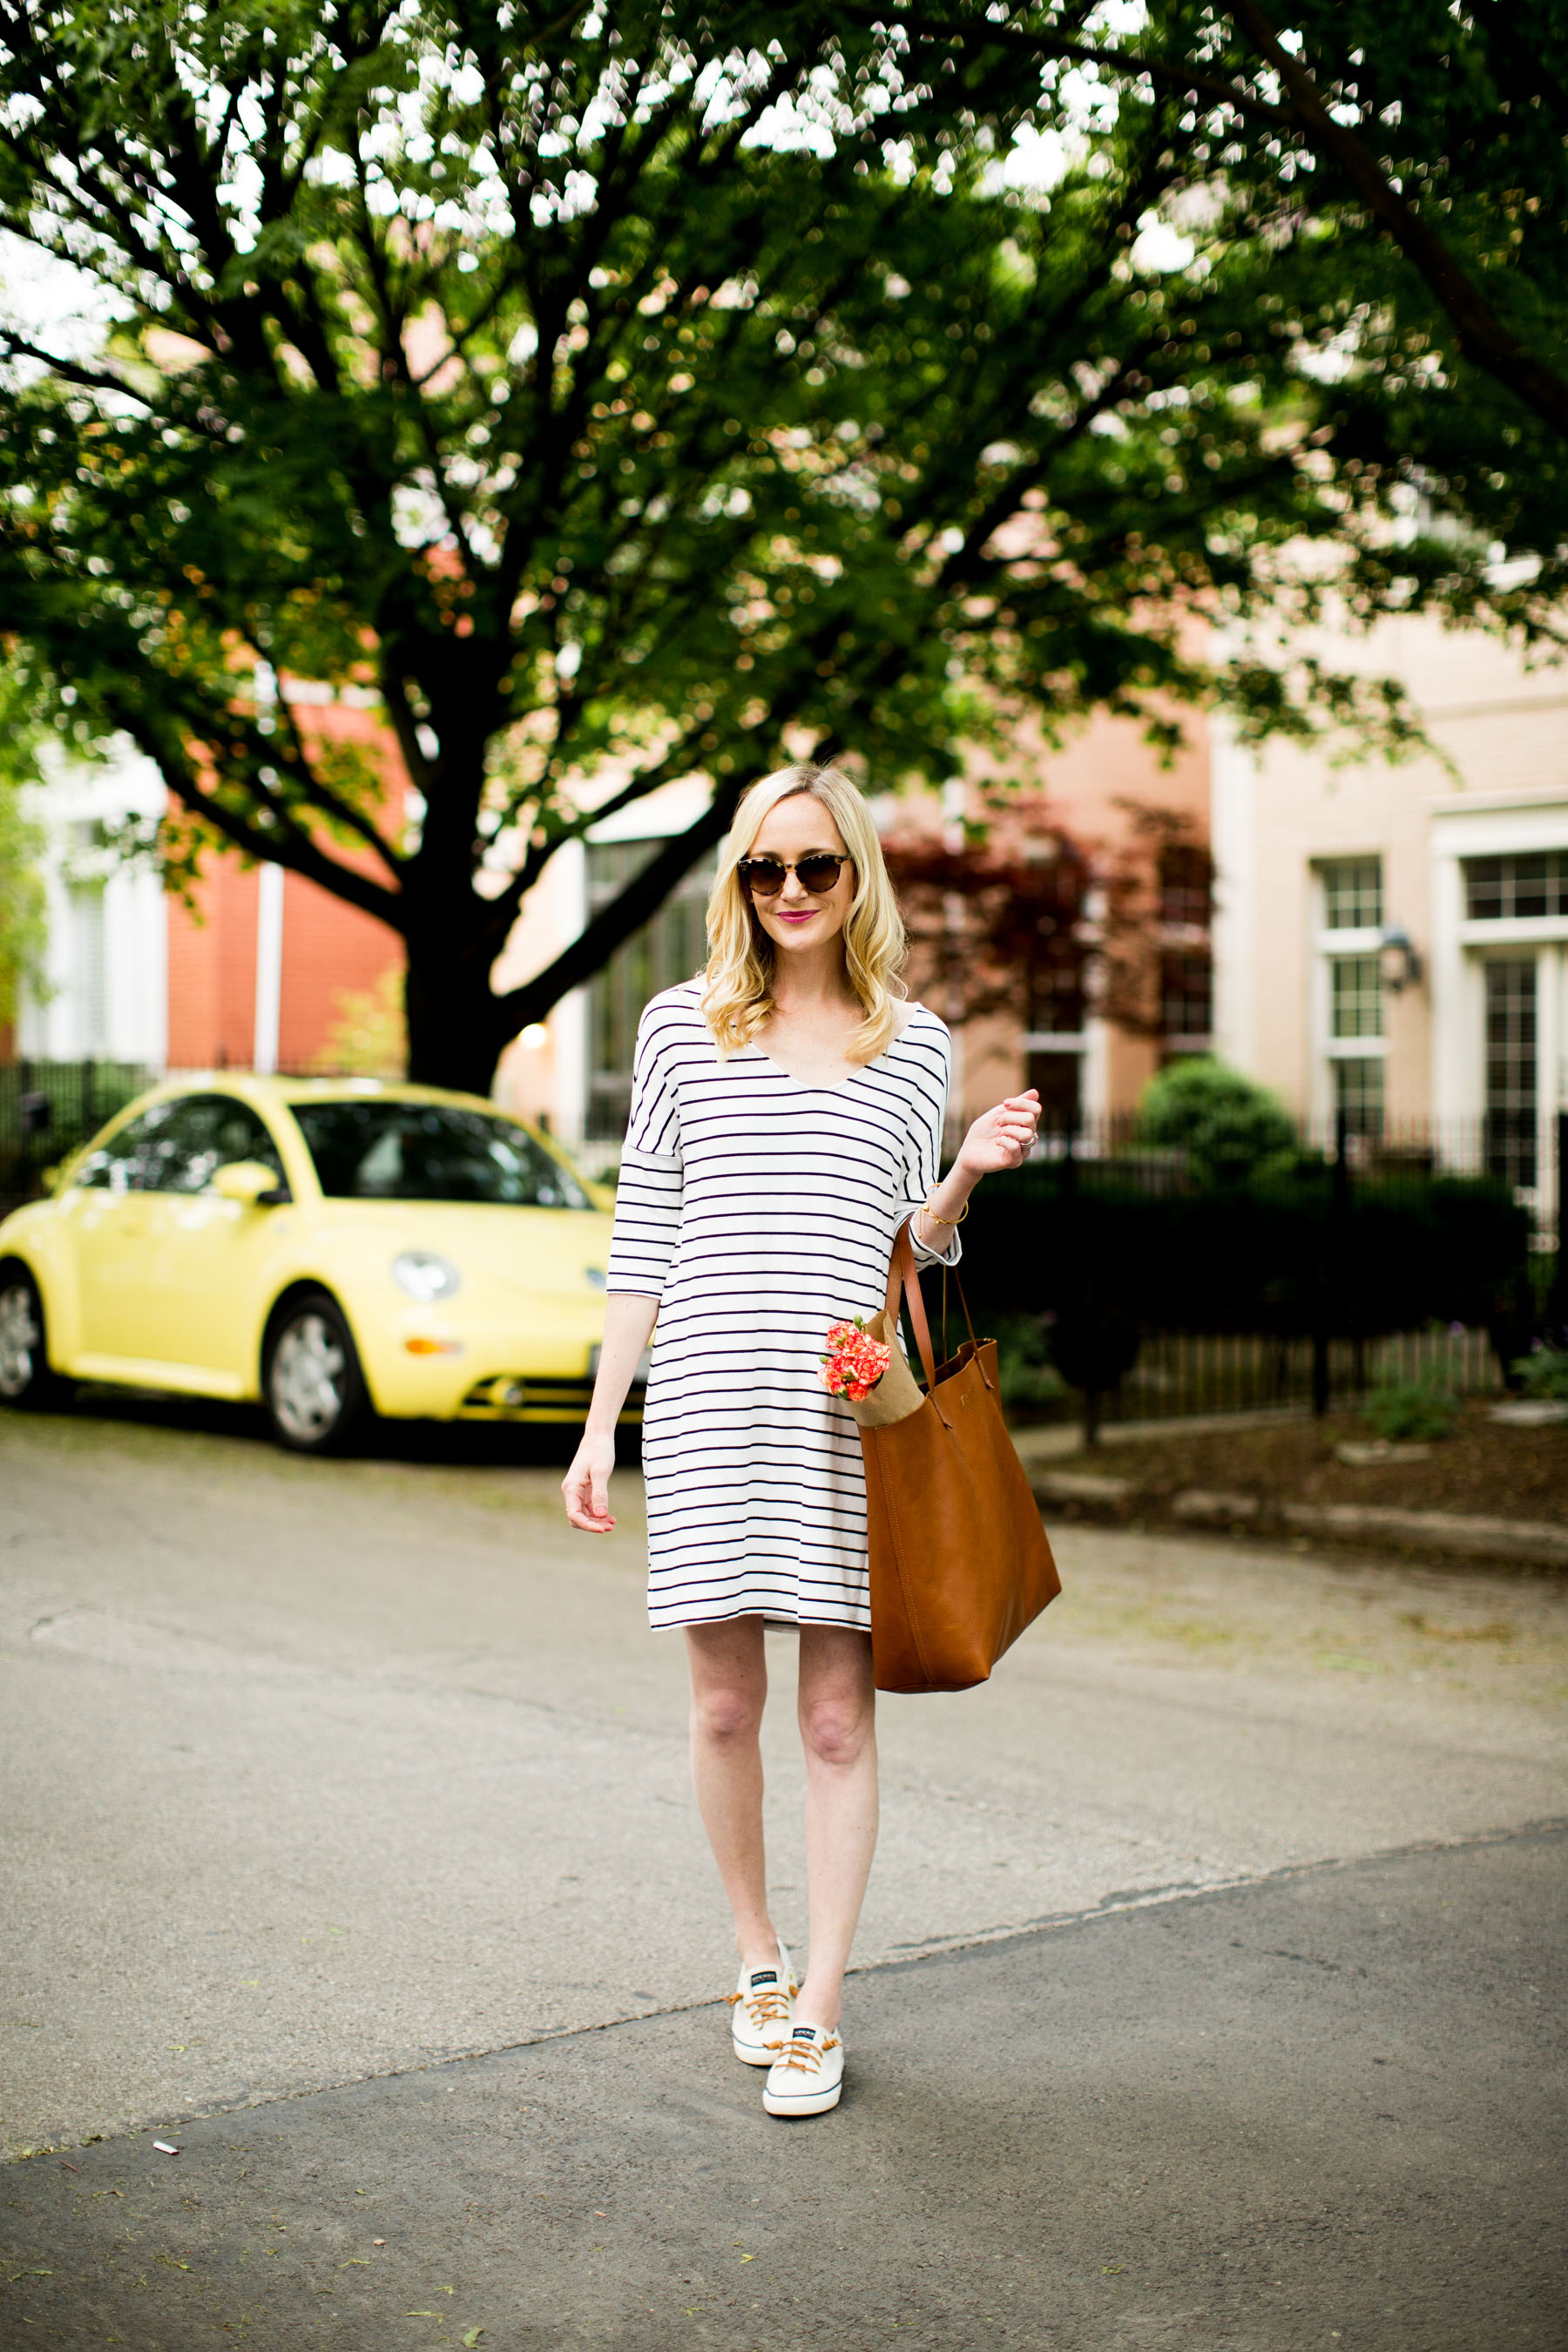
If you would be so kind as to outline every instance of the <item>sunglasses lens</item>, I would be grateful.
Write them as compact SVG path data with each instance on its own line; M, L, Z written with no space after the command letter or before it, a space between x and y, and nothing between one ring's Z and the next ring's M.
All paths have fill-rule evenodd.
M823 854L807 857L799 863L796 869L798 879L804 889L815 894L828 893L837 886L841 862L835 855Z
M745 886L759 896L773 896L782 890L785 878L785 866L775 859L762 857L746 859L741 862L740 872Z

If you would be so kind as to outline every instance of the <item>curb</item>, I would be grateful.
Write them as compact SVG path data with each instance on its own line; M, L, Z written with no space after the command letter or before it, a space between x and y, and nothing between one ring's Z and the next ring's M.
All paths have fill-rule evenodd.
M1113 1524L1124 1524L1132 1515L1167 1517L1180 1529L1244 1530L1260 1537L1309 1534L1366 1544L1512 1560L1568 1570L1568 1525L1369 1505L1314 1505L1237 1493L1188 1489L1169 1499L1147 1494L1130 1477L1084 1472L1037 1471L1030 1483L1041 1508L1062 1507Z

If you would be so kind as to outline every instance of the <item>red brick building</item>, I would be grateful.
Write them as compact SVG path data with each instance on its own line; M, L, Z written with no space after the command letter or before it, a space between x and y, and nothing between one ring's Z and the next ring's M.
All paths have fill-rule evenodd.
M321 1059L332 1059L346 1014L364 1007L404 964L403 943L393 930L305 878L277 867L247 867L237 856L208 854L195 894L195 912L172 898L167 903L167 1064L171 1068L248 1067L304 1071ZM388 799L401 802L405 787L395 744L370 710L349 701L318 699L323 690L289 681L283 690L308 730L354 745L373 759L386 779ZM382 877L373 857L334 843L331 855Z

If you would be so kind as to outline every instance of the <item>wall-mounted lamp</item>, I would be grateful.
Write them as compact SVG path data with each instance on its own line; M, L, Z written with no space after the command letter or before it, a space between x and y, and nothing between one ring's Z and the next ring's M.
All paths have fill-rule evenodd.
M1420 983L1423 969L1421 958L1406 932L1396 925L1383 928L1380 936L1381 962L1384 982L1392 994L1401 993L1406 986Z

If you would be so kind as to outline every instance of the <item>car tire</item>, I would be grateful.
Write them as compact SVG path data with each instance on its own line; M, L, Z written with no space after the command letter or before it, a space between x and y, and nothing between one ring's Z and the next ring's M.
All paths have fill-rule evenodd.
M12 1260L0 1266L0 1403L14 1409L55 1410L68 1404L75 1384L51 1370L47 1358L47 1325L41 1297L33 1276L19 1262Z
M344 1452L365 1434L374 1418L348 1323L336 1301L323 1289L298 1293L275 1314L268 1334L263 1362L263 1396L275 1437L287 1449L305 1454L328 1454Z

